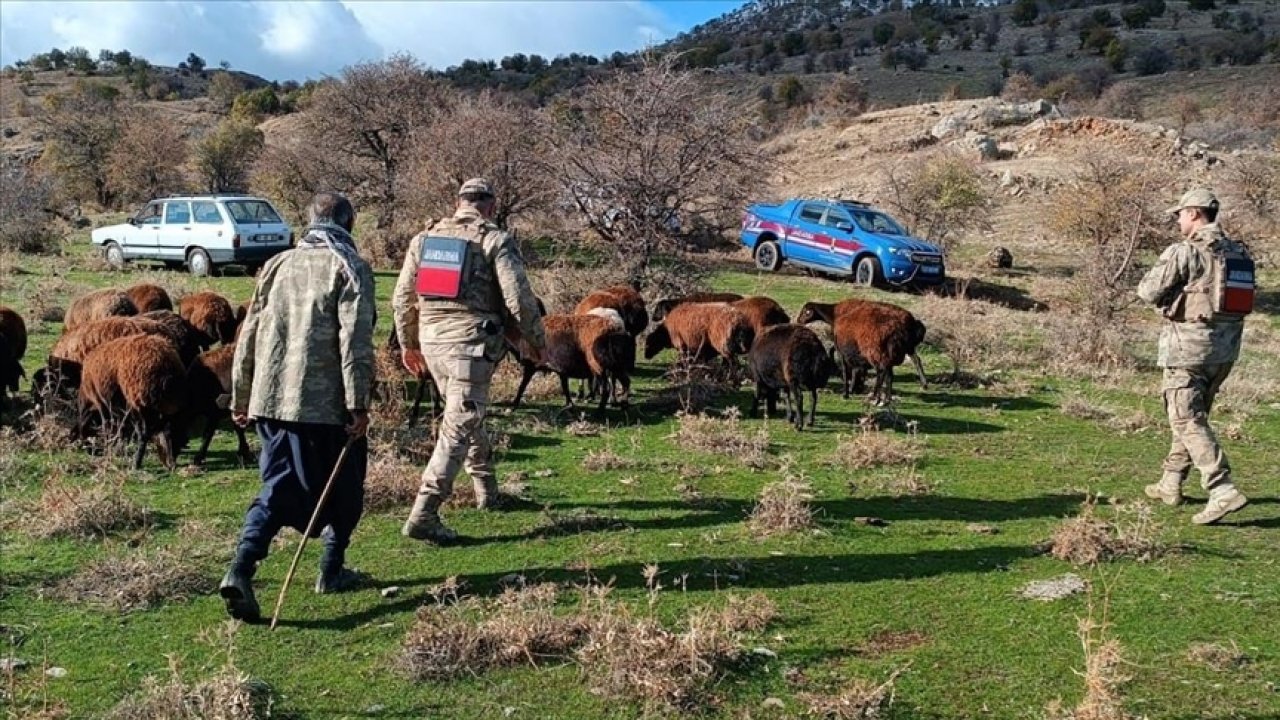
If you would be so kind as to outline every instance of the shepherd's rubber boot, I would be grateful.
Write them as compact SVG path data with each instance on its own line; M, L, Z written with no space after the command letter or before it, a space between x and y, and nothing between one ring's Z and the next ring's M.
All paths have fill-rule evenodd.
M252 580L256 570L256 562L238 556L220 583L219 594L223 598L227 612L232 618L251 623L260 621L260 609L252 588Z
M355 569L344 568L345 552L330 545L326 545L321 559L319 571L314 589L317 594L325 594L341 592L354 588L366 579L366 575Z
M455 541L457 537L457 533L443 524L439 516L439 509L443 503L442 499L437 495L426 495L418 498L408 520L402 529L402 534L413 539L426 541L438 544L444 544Z
M1151 499L1159 500L1170 506L1177 506L1183 502L1182 489L1184 478L1175 473L1165 472L1159 482L1144 487L1144 494Z

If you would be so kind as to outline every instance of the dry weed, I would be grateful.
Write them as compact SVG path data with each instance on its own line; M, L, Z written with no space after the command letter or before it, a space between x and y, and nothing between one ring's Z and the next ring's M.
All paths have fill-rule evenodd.
M364 501L366 510L375 511L406 509L416 500L420 484L420 471L395 455L380 451L373 451L370 455L366 473Z
M855 492L864 485L874 492L895 497L913 497L927 495L933 492L934 486L919 471L913 462L910 466L899 471L874 476L864 481L849 481L849 488L851 492Z
M830 720L878 720L886 717L893 702L896 679L905 668L895 671L880 685L861 679L855 679L833 694L817 693L800 693L798 697L806 705L807 715Z
M1060 410L1063 415L1071 418L1085 420L1109 420L1115 415L1112 411L1091 401L1080 395L1070 395L1061 402Z
M211 575L196 565L188 548L183 551L165 550L150 554L134 553L128 556L112 556L91 563L51 588L50 595L60 600L104 606L119 612L127 612L152 608L164 602L179 602L214 591L215 583Z
M884 432L873 426L864 426L856 435L839 437L835 451L828 457L831 464L850 470L856 470L895 465L914 465L923 455L923 443L919 436L912 431L904 438Z
M592 472L600 472L634 468L638 463L634 459L621 457L608 447L589 451L582 460L582 469Z
M1094 609L1091 604L1088 616L1078 620L1078 633L1085 659L1085 668L1083 672L1077 671L1084 680L1085 692L1079 704L1073 709L1065 709L1059 700L1050 704L1046 711L1046 720L1128 720L1131 716L1124 711L1120 689L1129 678L1121 674L1122 667L1126 662L1123 656L1123 649L1118 640L1110 636L1110 626L1105 619L1099 622L1094 620Z
M1243 668L1251 662L1251 658L1241 651L1235 642L1231 641L1229 646L1219 643L1196 643L1189 647L1186 656L1189 661L1204 666L1216 672L1226 672Z
M704 453L717 454L737 458L748 467L762 470L768 463L767 452L770 444L768 432L763 426L754 433L750 433L742 426L740 413L736 407L730 407L719 418L704 414L679 413L677 417L678 425L676 432L670 437L683 449Z
M589 509L580 509L564 513L559 513L549 510L543 512L543 521L531 532L534 537L568 535L627 528L626 522L613 516L601 515Z
M812 485L802 473L793 472L793 460L789 456L783 460L782 481L770 483L763 487L758 501L747 521L748 526L752 533L760 537L785 534L807 530L814 526L813 491Z
M71 485L55 473L48 478L38 500L21 509L18 514L27 533L38 538L59 538L98 539L113 535L129 533L143 536L148 531L151 520L151 512L130 500L125 493L123 478L100 473L85 485Z
M1078 565L1091 565L1108 560L1126 557L1142 562L1154 560L1164 554L1168 549L1159 538L1161 527L1150 506L1144 503L1119 505L1115 507L1115 521L1110 521L1097 517L1096 501L1089 497L1082 505L1081 513L1076 517L1064 520L1053 533L1050 552L1053 557Z

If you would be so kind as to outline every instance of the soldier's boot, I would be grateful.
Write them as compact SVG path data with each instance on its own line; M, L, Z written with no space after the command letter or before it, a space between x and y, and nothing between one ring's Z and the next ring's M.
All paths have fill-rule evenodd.
M422 540L439 544L448 543L457 540L457 533L443 524L439 515L439 509L443 503L439 495L419 495L408 520L402 529L402 534L413 539Z
M1176 473L1165 472L1159 482L1145 486L1143 491L1147 497L1155 500L1159 500L1170 506L1176 506L1182 503L1183 499L1182 492L1183 477Z
M326 594L340 592L354 588L367 579L366 575L357 570L344 567L345 553L331 546L326 546L320 562L320 569L314 589L317 594Z
M1192 522L1198 525L1214 524L1230 513L1240 510L1248 504L1248 499L1233 486L1228 489L1217 492L1211 492L1207 505L1203 510L1193 516Z
M260 620L260 609L252 588L252 580L256 570L256 562L238 553L230 568L220 583L219 594L224 600L226 610L231 617L246 622L256 622Z

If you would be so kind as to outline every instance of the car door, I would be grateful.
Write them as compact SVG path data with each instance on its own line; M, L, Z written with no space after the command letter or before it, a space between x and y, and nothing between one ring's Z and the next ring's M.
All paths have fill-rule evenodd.
M823 229L822 241L825 241L826 249L821 254L821 261L824 266L843 271L849 271L853 257L861 245L854 240L854 225L848 213L837 205L829 205L821 221Z
M787 228L784 253L785 257L796 262L813 266L822 266L821 255L825 247L819 238L823 233L821 222L825 208L822 203L810 202L802 202Z
M182 259L185 254L185 249L189 243L192 230L191 213L191 203L185 200L178 201L166 201L164 221L160 232L157 256L161 259L170 260Z
M229 230L231 226L229 218L225 217L217 202L210 200L192 200L192 228L187 247L198 246L207 250L223 250L232 246L231 236L235 233Z
M157 253L159 245L159 238L162 224L163 202L153 202L148 204L136 218L136 223L124 240L124 253L127 258L140 258L153 257Z

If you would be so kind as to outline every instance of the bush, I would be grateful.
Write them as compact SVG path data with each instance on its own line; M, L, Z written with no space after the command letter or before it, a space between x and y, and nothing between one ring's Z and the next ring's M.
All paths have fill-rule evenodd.
M1123 8L1120 15L1128 29L1136 29L1143 28L1147 26L1151 17L1150 13L1146 7L1142 5L1131 5Z
M1017 0L1013 7L1010 16L1011 20L1017 25L1021 27L1028 27L1033 25L1039 14L1039 8L1037 0Z
M891 194L889 203L904 219L914 234L938 245L948 254L952 253L960 232L986 225L984 209L988 200L975 162L956 153L944 152L928 156L909 159L889 169L887 179Z
M255 121L265 115L273 115L279 113L282 107L280 99L271 87L267 86L258 89L241 93L234 100L231 107L231 114L236 117Z
M1018 102L1023 102L1035 99L1042 92L1031 76L1025 73L1019 72L1013 74L1005 83L1000 96L1003 99Z
M1162 74L1170 70L1173 66L1174 61L1172 55L1164 49L1155 45L1151 45L1144 48L1134 56L1132 66L1135 73L1140 76L1146 76Z
M11 158L6 158L0 166L0 224L0 250L27 253L52 251L56 246L56 238L51 227L51 207L53 199L53 182L50 177Z
M1144 115L1142 108L1142 96L1137 85L1131 82L1121 82L1107 89L1099 98L1094 108L1094 114L1102 116L1134 120L1142 120Z
M201 183L208 192L215 193L247 190L249 171L255 159L262 149L264 142L263 134L252 125L241 120L229 118L196 144L194 150L194 168Z

